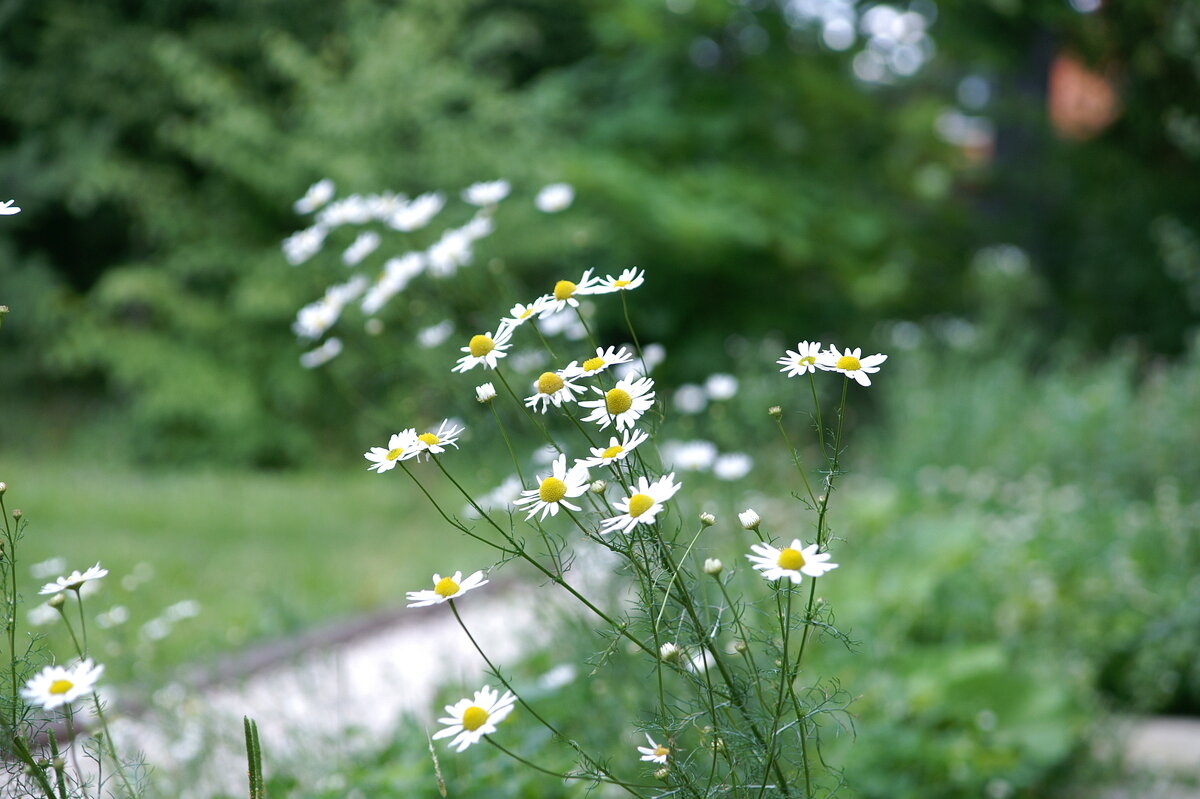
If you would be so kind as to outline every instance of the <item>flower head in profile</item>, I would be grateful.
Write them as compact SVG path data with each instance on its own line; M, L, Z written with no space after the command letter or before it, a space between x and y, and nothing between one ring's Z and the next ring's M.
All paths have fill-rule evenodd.
M648 434L638 430L626 430L620 438L614 436L610 438L608 446L591 448L592 457L578 460L577 464L587 467L605 466L624 459L638 446L649 438Z
M413 232L426 226L441 211L445 204L445 197L440 193L425 193L405 203L401 203L385 221L393 229L403 232Z
M623 346L619 350L615 347L601 348L597 347L595 356L585 360L581 363L573 361L563 370L581 377L589 377L600 373L612 366L628 363L634 357Z
M647 733L646 736L649 747L637 746L638 752L642 755L640 759L642 761L660 764L666 764L671 751L668 747L657 744Z
M779 371L787 373L787 377L795 377L807 373L814 373L818 367L821 357L820 342L800 341L795 350L786 350L785 355L775 362L784 368Z
M443 420L436 432L426 432L417 436L418 452L418 460L423 453L428 460L435 454L442 454L447 446L458 448L457 439L465 429L460 426L456 425L447 420Z
M760 571L766 580L790 579L793 584L801 583L803 575L818 577L839 566L835 563L828 563L831 554L818 552L818 547L815 543L804 549L800 539L794 539L790 546L781 549L764 543L758 543L751 546L753 553L745 556L754 564L753 568Z
M554 372L547 371L541 374L534 384L535 393L525 399L524 403L527 407L539 410L544 414L550 406L561 407L564 403L576 401L576 394L582 394L586 392L586 388L575 383L576 376L565 370Z
M819 368L829 371L835 371L845 375L863 386L871 386L871 381L869 375L879 371L879 365L886 361L887 355L879 354L863 357L861 348L849 349L840 352L836 346L831 346L830 350L821 354L817 364Z
M489 686L485 686L480 690L475 692L473 699L463 698L453 705L445 706L447 717L438 718L438 722L448 726L432 735L433 740L454 736L450 744L459 753L485 736L494 733L497 725L510 713L516 700L516 696L507 690L503 696Z
M624 270L615 278L610 275L600 281L601 292L606 293L632 290L641 286L644 282L645 271L633 266Z
M459 351L466 353L450 371L454 372L463 373L479 365L492 369L496 368L498 359L505 357L511 345L511 329L501 326L494 335L490 332L473 336L466 347L462 347Z
M587 467L577 465L567 470L565 454L561 454L553 461L551 474L543 478L539 477L538 488L522 491L521 496L513 502L515 507L529 510L526 519L530 519L540 511L542 520L548 515L557 515L560 506L579 512L581 507L566 500L580 496L587 491L589 483Z
M757 530L761 522L761 518L754 509L746 509L745 511L738 513L738 517L743 529L750 530Z
M294 211L298 214L309 214L320 208L333 198L335 186L331 179L325 178L311 185L302 197L293 204Z
M592 275L592 269L585 271L579 282L573 282L569 280L559 280L555 285L552 292L548 297L545 307L541 313L543 317L556 313L568 307L579 308L578 296L600 293L599 278Z
M511 189L510 183L506 180L499 180L474 183L462 192L462 199L469 204L482 207L495 205L507 197Z
M435 573L432 578L435 588L416 591L407 592L406 597L409 601L408 608L424 607L445 602L461 596L469 591L487 584L483 571L477 571L463 579L461 571L456 571L453 576L444 577Z
M535 205L537 209L545 213L556 213L564 210L572 204L575 194L573 187L569 184L560 182L546 185L538 193L535 198Z
M493 384L489 382L476 387L475 391L477 401L483 404L489 403L496 398L497 394L496 390Z
M550 295L543 295L529 304L517 303L510 310L508 316L502 318L499 325L501 329L513 330L533 318L541 314L545 309L547 304L551 299Z
M592 390L601 395L600 399L579 402L580 406L593 409L583 421L596 422L602 430L613 422L618 430L631 429L646 411L653 407L655 396L653 379L647 377L618 380L613 388L606 391L594 386Z
M629 532L636 524L650 524L664 507L664 503L675 495L682 485L674 482L674 472L660 478L652 483L644 476L640 476L631 496L614 502L614 509L622 512L618 515L604 520L600 533L605 534L616 531Z
M381 473L392 470L397 463L417 456L421 450L420 443L417 438L415 428L408 429L391 435L386 447L373 447L363 456L372 463L366 468Z
M82 572L76 570L65 576L58 577L54 582L48 583L38 592L42 595L54 594L67 590L73 590L78 591L84 583L102 578L108 574L108 570L101 568L98 563Z
M70 668L59 666L48 666L28 681L21 691L22 698L28 703L49 710L71 703L76 699L93 691L95 685L104 670L103 665L96 665L88 658Z

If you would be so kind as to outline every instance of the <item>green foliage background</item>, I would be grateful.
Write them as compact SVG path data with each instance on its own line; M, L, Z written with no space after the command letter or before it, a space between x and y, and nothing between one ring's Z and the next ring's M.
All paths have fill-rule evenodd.
M29 390L116 401L115 422L140 458L282 465L310 460L328 438L343 439L352 407L323 375L299 371L289 321L326 283L319 270L286 266L277 243L298 226L289 205L314 179L332 176L341 192L452 190L479 179L509 177L526 202L511 201L485 254L500 254L529 291L585 267L646 266L663 292L645 322L647 336L672 345L681 375L708 368L726 330L862 336L879 320L963 313L968 304L966 263L980 246L1009 241L1025 249L1045 284L1045 301L1018 324L1092 348L1127 338L1156 353L1180 351L1200 284L1196 230L1200 120L1194 107L1200 15L1189 2L1124 3L1082 16L1063 4L1007 2L945 5L931 30L939 55L920 75L889 87L864 87L852 77L849 54L828 52L812 30L790 30L776 4L701 0L681 15L658 3L443 0L344 3L51 0L8 6L0 52L0 184L26 208L0 231L0 286L13 309L4 365ZM1117 123L1091 142L1059 141L1045 120L1045 76L1050 54L1069 49L1116 75L1124 110ZM933 134L934 122L968 73L989 78L995 98L984 112L997 122L996 156L990 166L974 166ZM580 198L568 216L549 225L526 201L536 187L561 178L575 184ZM422 367L407 334L387 337L396 376ZM370 394L373 356L340 364L345 381ZM716 62L697 67L688 52L703 39L720 48ZM766 49L741 47L748 29L766 33ZM456 312L469 323L477 307L466 290Z

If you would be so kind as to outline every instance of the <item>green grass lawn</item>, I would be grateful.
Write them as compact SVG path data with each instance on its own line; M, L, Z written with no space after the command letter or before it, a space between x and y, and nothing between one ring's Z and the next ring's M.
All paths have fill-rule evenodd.
M5 457L0 458L0 478L9 484L5 505L23 510L28 527L18 553L18 572L25 601L21 616L42 602L36 592L47 579L33 577L30 567L56 557L64 558L66 572L100 563L111 571L96 593L85 598L92 652L119 678L162 674L165 670L349 614L403 604L405 591L425 587L433 571L475 570L494 562L485 548L450 529L400 470L378 476L356 466L324 474L135 471L126 466L80 461ZM184 599L199 603L199 614L167 624L144 626ZM68 653L58 622L21 630L49 634L48 642L60 658ZM128 608L128 622L100 631L95 617L116 605ZM435 491L455 513L462 503L446 490Z

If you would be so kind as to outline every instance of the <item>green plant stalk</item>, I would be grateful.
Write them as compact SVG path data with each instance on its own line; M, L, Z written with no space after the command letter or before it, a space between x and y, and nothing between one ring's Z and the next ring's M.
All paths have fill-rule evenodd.
M492 672L501 683L534 718L545 727L558 739L568 744L595 769L607 777L607 781L625 788L629 793L640 799L641 795L629 788L627 784L619 780L594 758L589 755L574 741L566 737L557 728L538 713L512 686L482 649L461 618L453 598L448 603L454 616L460 627Z
M483 737L487 742L515 760L539 772L565 780L585 780L593 782L601 782L618 785L634 796L641 797L642 795L635 792L633 788L657 789L661 786L646 785L635 783L626 783L593 775L578 775L564 774L547 769L537 765L506 748L498 743L490 735Z
M580 306L576 306L574 309L586 332L591 346L596 349L600 349L599 345L597 341L585 319Z
M631 334L636 351L642 364L643 376L646 376L648 369L640 343L634 327L630 318L626 296L627 292L624 289L618 292L621 297L623 312L627 327Z
M597 607L561 577L547 569L539 562L520 547L507 531L502 528L484 512L470 495L450 474L438 458L432 458L442 472L477 511L490 524L513 546L515 553L556 584L562 587L594 613L644 651L654 655L646 644L631 634L624 625L619 625L609 616Z
M26 767L44 793L47 799L56 799L53 789L43 770L38 766L31 753L26 742L21 736L14 734L12 740L15 752L18 758Z
M0 513L3 517L6 547L6 553L0 553L0 557L4 557L7 562L5 569L7 580L5 586L5 622L10 654L11 704L10 729L14 738L17 734L19 697L17 671L17 657L15 645L17 612L16 543L11 520L3 500L3 494L0 494Z
M562 454L562 450L545 428L513 390L499 368L493 370L517 405L522 409L547 442L558 452Z

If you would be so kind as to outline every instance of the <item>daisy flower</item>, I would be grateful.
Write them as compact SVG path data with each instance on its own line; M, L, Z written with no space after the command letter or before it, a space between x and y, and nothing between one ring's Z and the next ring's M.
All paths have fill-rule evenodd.
M522 491L520 497L512 502L515 507L529 510L526 519L530 519L540 510L542 520L548 515L557 515L560 505L576 512L582 508L565 500L580 496L586 492L589 484L587 468L576 464L569 471L566 466L566 455L560 454L553 462L551 474L543 478L539 477L539 488Z
M595 356L585 360L580 364L573 362L563 371L574 372L577 376L588 377L601 373L611 366L628 363L633 357L624 346L619 349L614 347L602 348L597 347Z
M407 460L416 456L421 452L421 446L413 427L398 433L391 435L386 447L372 447L368 452L364 453L364 458L372 462L367 468L382 473L393 469L397 462Z
M821 342L814 342L802 341L797 344L796 350L787 350L785 356L775 362L784 367L779 371L786 372L788 377L794 377L807 373L814 373L819 365Z
M501 326L494 335L490 332L473 336L466 346L459 350L467 354L459 359L456 366L452 368L452 372L465 372L481 364L490 369L495 369L499 358L506 357L507 351L511 346L511 329Z
M780 549L764 543L752 544L751 549L755 554L745 556L754 564L753 568L762 572L765 579L776 580L787 577L794 584L800 584L804 574L816 578L837 567L837 563L826 563L831 556L827 553L818 553L818 546L814 544L802 549L802 542L798 539L794 539L790 546Z
M636 747L642 756L639 760L661 764L666 764L671 751L668 747L657 744L648 734L645 734L650 747Z
M57 577L55 582L47 583L38 593L42 595L55 594L65 590L73 590L78 591L84 583L102 578L108 574L108 570L101 568L99 562L83 572L76 570L64 577Z
M483 571L477 571L463 580L461 571L456 571L452 577L444 577L435 573L432 578L434 585L433 589L407 592L406 596L410 603L407 607L424 607L445 602L461 596L470 590L486 585L489 581L485 579Z
M507 690L503 696L489 686L485 686L475 693L473 701L465 698L452 705L444 706L448 716L438 719L439 723L450 725L432 735L433 740L455 736L449 745L456 747L455 751L460 752L478 741L485 735L494 733L497 725L510 713L516 700L516 696Z
M579 305L578 296L598 293L600 278L592 275L592 270L590 269L583 273L582 279L578 283L567 280L560 280L555 284L552 295L548 295L545 309L540 313L543 317L548 316L564 309L569 306L577 308Z
M608 465L625 458L639 445L649 438L648 434L642 431L630 430L624 432L622 439L611 436L608 447L601 447L591 448L593 457L578 460L576 464L591 468Z
M488 403L495 399L497 395L496 389L492 383L488 382L476 387L475 391L477 401L484 404Z
M653 390L654 382L650 377L619 380L614 387L606 392L594 386L593 391L602 395L601 399L580 402L581 407L593 408L592 412L583 420L597 423L602 430L611 423L615 423L617 430L632 429L638 420L654 403L655 394Z
M466 428L453 424L448 420L443 420L436 432L427 432L417 436L418 446L417 458L424 452L429 460L433 455L443 453L448 445L458 448L457 439Z
M536 393L526 398L525 403L527 407L538 409L544 414L552 403L556 407L560 407L565 402L576 401L575 393L581 394L586 393L586 388L578 385L574 382L575 376L566 370L556 372L544 372L535 383Z
M748 509L738 514L739 521L744 530L749 530L756 531L761 523L761 518L754 509Z
M49 710L68 704L81 696L92 692L104 669L103 665L95 665L89 658L70 668L59 666L48 666L28 681L21 691L22 698L28 703Z
M682 485L674 482L673 472L652 483L644 476L640 476L633 494L627 500L619 500L614 503L614 508L622 513L603 522L600 533L605 534L620 530L627 533L637 524L648 524L653 522L656 516L663 508L663 503L675 495Z
M518 303L511 308L508 316L501 319L499 328L512 330L520 326L530 319L542 313L546 305L551 299L550 295L543 295L529 304Z
M507 197L511 189L510 183L506 180L501 180L474 183L462 192L462 199L469 204L477 206L486 206L495 205Z
M16 201L11 199L0 203L0 215L14 215L21 212L22 208L12 205Z
M565 183L555 183L544 186L535 197L535 204L537 209L545 213L556 213L566 209L573 202L575 194L572 185Z
M307 214L316 211L334 196L335 186L332 180L325 178L311 185L302 198L298 199L293 205L294 211L298 214Z
M632 267L622 271L619 277L615 278L610 275L600 281L601 290L606 293L636 289L643 284L645 271Z
M439 193L425 193L399 206L386 221L389 226L396 230L403 232L411 232L425 227L442 209L445 203L445 197Z
M871 386L871 381L868 375L879 371L879 366L887 359L887 355L877 354L863 358L861 348L849 349L839 352L837 347L831 346L830 351L822 353L817 363L818 367L828 371L835 371L841 373L854 380L862 386Z

